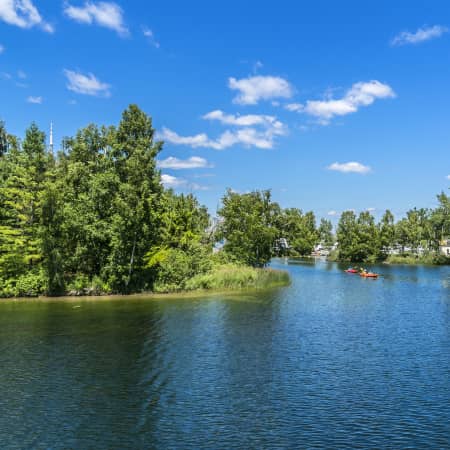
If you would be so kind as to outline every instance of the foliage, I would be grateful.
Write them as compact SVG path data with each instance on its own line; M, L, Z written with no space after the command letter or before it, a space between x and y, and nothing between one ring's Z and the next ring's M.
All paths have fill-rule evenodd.
M218 288L254 286L283 282L285 276L271 271L257 271L253 268L265 267L272 256L278 254L309 255L317 243L331 248L335 240L331 222L322 218L317 228L315 214L295 208L282 209L272 198L269 190L241 194L228 190L221 201L219 227L210 227L208 212L192 194L176 194L171 190L164 189L156 162L163 143L156 140L151 118L135 105L131 105L124 111L118 126L98 126L92 123L64 140L62 150L55 155L45 147L45 134L32 122L22 140L7 133L4 123L0 121L0 296L41 295L57 295L73 291L80 293L126 293L146 290L167 291L214 287ZM411 209L397 224L388 210L378 224L367 210L357 216L351 211L343 212L337 228L338 254L331 257L353 261L380 261L395 252L430 258L436 263L446 263L446 258L435 256L441 241L450 237L450 198L441 192L436 209ZM213 243L224 240L224 250L213 255Z
M197 275L188 281L185 286L186 290L207 289L231 289L254 288L263 288L288 285L290 280L287 272L264 268L264 269L232 264L228 264L215 267L212 271L202 275Z
M342 214L337 229L337 236L339 248L339 260L359 262L365 261L370 262L388 259L387 262L398 263L415 263L419 261L425 264L441 264L446 263L446 258L438 255L439 245L442 240L450 238L450 198L442 192L438 197L439 206L435 210L414 208L406 212L405 217L395 223L393 214L388 210L384 213L379 223L375 224L373 216L367 211L361 213L357 219L353 211L347 211Z
M279 230L281 236L286 238L290 246L290 251L291 255L310 255L314 247L321 239L320 233L316 229L315 217L312 211L303 214L302 210L295 208L288 208L280 212L280 215L277 221Z
M229 189L222 200L223 206L217 213L223 218L219 232L219 237L225 239L224 251L232 255L239 261L250 266L259 267L265 266L271 258L273 245L278 232L275 226L275 213L278 209L276 204L271 201L271 191L255 191L250 193L240 194Z
M209 271L212 266L211 254L208 248L197 243L190 243L192 244L184 249L163 247L154 249L147 254L148 260L147 267L151 269L157 269L157 274L153 286L154 292L171 292L181 290L185 290L187 284L191 278L199 274L203 274Z

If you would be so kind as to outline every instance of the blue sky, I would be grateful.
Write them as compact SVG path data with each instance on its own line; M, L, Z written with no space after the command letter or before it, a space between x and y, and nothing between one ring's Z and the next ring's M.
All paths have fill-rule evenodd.
M378 216L388 207L399 217L410 207L434 207L436 194L450 186L450 57L450 3L443 1L381 1L371 5L358 1L290 1L228 2L135 1L121 2L21 0L0 0L0 115L10 132L21 135L33 119L45 131L53 120L57 147L63 137L90 123L116 124L124 107L135 102L151 116L159 135L166 143L160 157L164 182L181 192L193 192L214 212L227 187L241 192L269 188L280 205L314 211L318 217L336 218L344 209L371 210Z

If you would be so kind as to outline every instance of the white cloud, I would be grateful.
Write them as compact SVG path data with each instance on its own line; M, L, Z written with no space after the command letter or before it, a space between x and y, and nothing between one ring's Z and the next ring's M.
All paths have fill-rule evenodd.
M100 82L91 72L86 75L81 73L65 69L64 73L66 76L68 81L67 88L72 91L81 94L89 95L93 96L97 96L110 97L110 85L106 83Z
M205 186L200 185L196 183L191 183L186 179L173 176L166 174L161 174L161 180L162 184L167 188L174 188L172 189L180 188L184 188L194 190L206 190L209 189Z
M277 130L282 134L284 131L284 126L275 116L251 114L247 115L239 115L227 114L220 110L214 110L204 115L202 119L209 120L216 120L226 125L245 126L253 126L260 125Z
M447 178L449 181L450 179L450 175L447 175L446 179Z
M330 216L334 216L338 215L338 212L334 210L329 210L331 211L328 211L327 215Z
M0 54L4 53L5 49L5 47L4 46L0 44Z
M318 101L309 99L303 109L302 107L300 111L320 119L322 124L326 124L335 116L341 116L356 112L362 106L366 106L371 105L376 99L391 98L396 96L391 87L376 80L372 80L368 82L359 82L354 84L345 94L341 99L329 99Z
M368 212L375 212L376 210L376 208L372 207L370 207L365 210Z
M205 159L197 156L193 156L185 160L183 160L173 157L169 157L164 160L158 162L158 167L165 169L171 169L175 170L184 169L208 168L212 168L214 166Z
M21 28L28 29L37 26L46 32L53 33L54 29L50 24L44 21L39 12L32 2L31 0L0 0L0 19L9 24L17 26Z
M100 26L116 31L119 35L124 36L128 35L129 31L124 24L123 11L121 7L115 3L111 2L96 2L86 1L82 7L73 6L68 3L65 4L64 11L65 15L74 20L80 23L91 24L95 23Z
M285 109L292 112L300 112L304 109L304 105L299 103L292 103L285 105Z
M288 81L280 77L270 76L253 76L248 78L238 79L231 77L228 79L228 85L230 89L239 91L239 93L233 100L234 103L245 105L257 104L261 100L269 100L275 98L291 98L294 90Z
M403 31L391 40L391 45L400 46L410 44L416 44L430 40L441 36L449 31L447 27L437 25L428 27L425 26L421 28L414 32Z
M204 133L199 134L192 136L186 136L184 137L179 135L175 132L163 126L162 132L157 134L159 139L178 145L185 145L193 147L207 147L209 141L208 136Z
M221 150L240 144L246 147L254 147L262 149L270 149L274 147L276 137L287 134L287 127L274 116L266 115L239 115L227 114L220 110L214 110L204 115L202 119L209 120L216 120L225 125L229 125L239 127L243 127L236 130L225 130L217 139L211 139L204 133L191 136L181 136L169 129L163 128L162 133L158 134L160 138L168 142L179 145L187 145L194 148L199 147L206 147Z
M366 174L371 171L371 168L358 162L354 162L340 163L336 162L327 167L327 169L344 173L353 173Z
M187 180L173 176L166 174L162 174L161 177L161 181L164 186L170 188L172 188L184 186L187 184Z
M44 99L40 96L30 96L27 98L27 102L29 103L36 104L42 104L43 100Z
M187 145L194 148L201 147L211 148L217 150L222 150L238 144L242 144L246 147L254 147L262 149L269 149L273 148L275 135L272 130L268 130L260 131L253 128L245 128L233 131L228 130L224 132L216 139L211 139L204 133L191 136L181 136L169 129L164 127L161 133L158 134L158 138L176 145Z
M152 30L146 27L143 27L142 32L143 30L143 35L147 38L149 43L156 48L160 48L160 44L156 39Z
M26 79L27 78L27 74L23 71L21 70L20 69L17 73L18 78L22 79Z

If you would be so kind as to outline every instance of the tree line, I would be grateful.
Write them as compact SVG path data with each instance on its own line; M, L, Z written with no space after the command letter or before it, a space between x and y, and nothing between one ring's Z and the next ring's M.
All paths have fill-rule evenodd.
M124 111L118 126L100 126L91 124L63 140L62 149L55 154L47 148L45 133L32 123L22 139L8 133L4 124L0 122L0 296L57 295L69 293L128 293L140 291L170 291L225 284L234 285L229 274L236 274L235 286L258 282L258 274L251 270L243 271L242 265L263 267L271 257L273 233L265 233L263 225L247 220L248 233L262 233L258 244L249 245L245 238L236 246L233 227L211 230L208 210L191 194L176 194L162 185L160 172L157 167L157 157L164 143L155 141L151 118L135 105L131 105ZM244 220L244 216L236 218L226 213L235 196L230 192L223 197L223 225ZM213 245L221 237L227 240L226 249L214 255ZM282 279L272 273L259 278L268 281ZM226 266L215 279L206 277ZM247 278L239 277L245 271ZM271 203L266 197L265 206Z
M63 148L55 155L47 149L45 135L34 123L28 128L22 141L7 132L3 123L0 127L0 292L3 296L42 294L55 295L92 285L98 291L125 293L152 288L162 274L164 263L173 256L170 252L190 250L194 254L200 248L206 252L205 230L209 220L207 212L192 195L176 195L170 190L164 189L156 165L156 158L162 147L162 142L155 142L151 118L133 104L123 114L118 126L101 127L92 124L78 131L74 137L64 139ZM160 252L159 263L155 262L155 255Z
M363 261L368 262L382 261L394 254L405 257L409 255L427 257L429 262L448 262L444 256L439 254L439 247L443 240L450 239L450 197L444 193L437 195L438 205L435 209L416 208L409 210L403 218L396 222L391 211L386 210L378 224L371 213L367 211L361 212L358 216L352 211L345 211L341 216L337 228L336 234L338 245L338 259L357 262Z
M41 294L56 295L74 291L122 293L150 290L170 291L197 287L195 279L203 286L204 276L225 265L264 267L274 255L309 255L317 243L331 247L337 237L340 258L354 261L373 260L385 257L388 249L395 246L436 250L440 239L450 233L450 200L443 193L439 197L439 207L434 210L411 210L404 219L396 223L388 210L377 225L369 212L363 212L358 217L352 212L343 212L334 237L331 221L322 218L318 226L314 213L294 208L283 208L272 200L270 190L241 193L228 190L222 198L218 226L211 228L208 210L192 195L176 194L162 185L156 161L164 143L155 141L151 118L135 105L131 105L124 111L118 126L89 125L63 141L62 149L55 154L46 147L46 135L33 122L22 140L8 133L4 124L0 122L0 296L35 295ZM213 252L214 243L224 241L223 251Z

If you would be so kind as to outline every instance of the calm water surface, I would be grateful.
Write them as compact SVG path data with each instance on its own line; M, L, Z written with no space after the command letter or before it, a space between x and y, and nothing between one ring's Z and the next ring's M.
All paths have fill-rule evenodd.
M266 448L450 448L450 267L374 267L385 276L374 281L343 273L337 265L324 262L295 261L288 265L276 260L273 265L289 269L293 283L289 288L234 296L210 296L200 299L49 302L0 302L0 449L112 449L169 448L173 449Z

